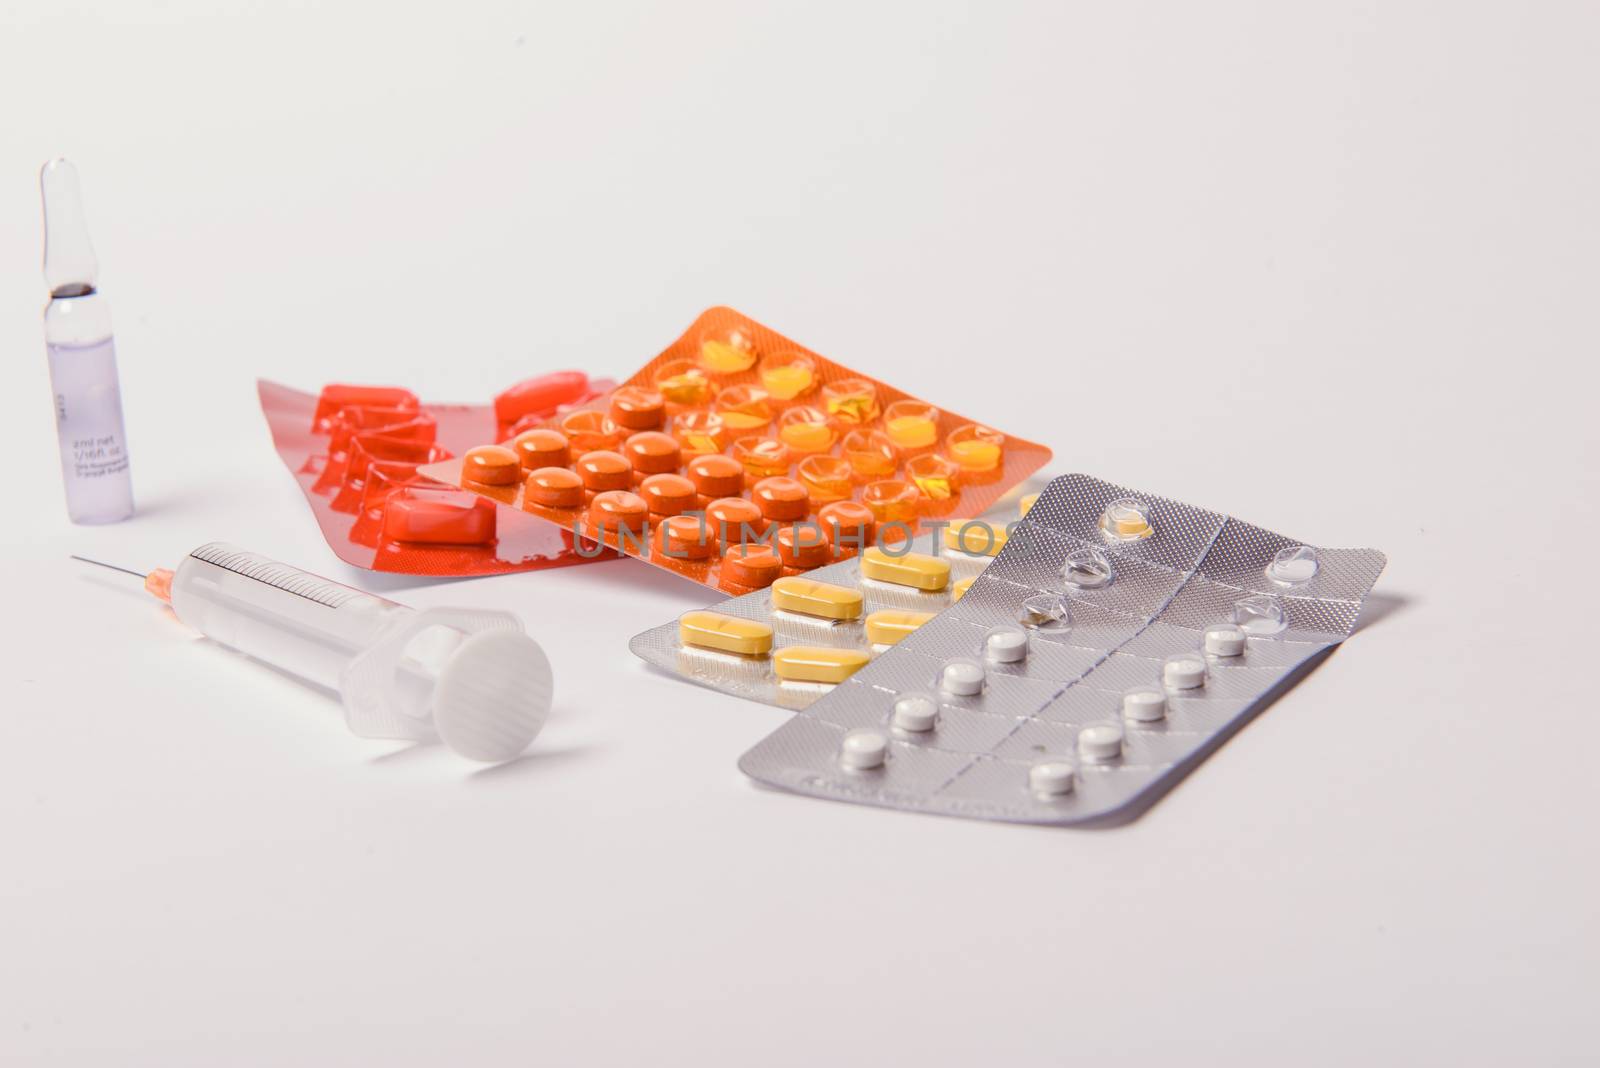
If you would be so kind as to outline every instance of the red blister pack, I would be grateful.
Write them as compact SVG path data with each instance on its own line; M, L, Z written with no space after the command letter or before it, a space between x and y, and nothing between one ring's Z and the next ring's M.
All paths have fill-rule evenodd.
M616 556L608 550L579 555L570 531L530 515L505 514L483 498L420 475L419 466L448 459L485 440L503 440L606 393L615 383L566 370L518 383L496 396L490 405L425 404L402 387L332 384L315 396L265 379L258 381L258 395L276 449L304 493L326 541L343 562L371 570L438 577L487 575L562 566Z

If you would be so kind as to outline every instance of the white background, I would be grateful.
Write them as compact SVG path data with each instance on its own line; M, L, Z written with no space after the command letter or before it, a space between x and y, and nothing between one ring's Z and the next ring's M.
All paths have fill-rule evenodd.
M15 2L0 17L0 422L6 433L4 687L0 710L0 1059L8 1063L748 1064L1541 1062L1595 1056L1597 717L1591 690L1596 522L1597 9L1584 3L693 5L456 5L427 22L403 5L60 4ZM713 303L733 305L816 349L1056 448L1055 473L1080 470L1212 508L1324 545L1377 546L1391 561L1361 629L1344 648L1131 827L1075 833L908 815L770 793L743 779L734 762L786 714L650 673L625 651L627 637L715 596L631 561L462 583L372 577L335 561L269 444L252 382L397 381L435 400L477 400L526 375L563 366L627 374ZM514 608L553 657L559 694L552 724L523 761L490 769L345 733L336 704L187 635L132 583L67 562L74 550L145 569L218 538L409 601ZM65 522L41 334L36 167L58 153L78 162L117 332L140 516L110 529Z

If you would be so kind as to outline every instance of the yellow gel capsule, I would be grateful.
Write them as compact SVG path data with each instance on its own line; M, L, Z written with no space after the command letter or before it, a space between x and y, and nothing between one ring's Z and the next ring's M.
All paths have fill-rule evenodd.
M1005 527L981 521L972 521L945 527L943 535L945 546L950 549L972 555L997 556L1009 538Z
M933 445L937 438L939 412L933 406L914 400L902 400L889 405L884 414L884 430L891 441L900 448L917 449Z
M829 424L827 414L813 407L802 406L788 409L778 420L779 437L794 450L805 453L823 452L833 445L836 435L834 428Z
M737 328L719 336L703 338L700 349L700 363L707 369L717 373L738 373L749 369L757 361L753 340Z
M1005 438L998 432L978 424L966 424L953 431L946 440L946 452L949 458L964 470L975 472L991 471L1000 465Z
M870 579L932 592L944 589L948 584L951 570L948 562L935 556L913 552L893 556L876 546L866 548L861 556L861 574Z
M850 620L860 617L863 605L863 596L861 591L797 576L779 578L771 586L773 605L779 609L832 620Z
M1026 516L1041 495L1038 493L1023 495L1019 502L1019 516Z
M888 419L885 423L885 432L895 444L903 448L918 448L933 444L936 436L937 425L931 420L915 416L900 416Z
M875 644L888 645L896 644L934 617L934 613L899 610L879 610L868 615L865 621L865 631L869 641Z
M972 576L957 581L951 588L951 593L952 601L959 601L970 589L975 580L976 576Z
M965 441L951 444L950 455L961 467L973 470L990 470L998 464L1000 457L1000 448L990 443L979 441Z
M855 650L821 647L791 646L778 650L773 656L774 670L780 679L805 682L836 683L843 681L866 665L871 660L867 653Z
M773 631L770 625L756 621L726 615L710 611L699 610L686 613L679 618L679 636L681 644L747 656L763 656L771 651Z
M758 372L763 385L771 396L783 400L792 399L808 391L815 381L815 365L811 358L799 352L780 352L762 359Z

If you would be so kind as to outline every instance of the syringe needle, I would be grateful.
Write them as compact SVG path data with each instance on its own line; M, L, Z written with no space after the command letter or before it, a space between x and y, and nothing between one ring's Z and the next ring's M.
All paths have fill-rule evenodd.
M91 559L73 554L69 554L70 558L76 560L96 565L137 577L143 579L147 576L143 573L105 562Z
M102 561L92 559L74 554L69 554L69 558L140 578L146 591L163 602L171 604L171 589L174 571L163 568L156 568L147 574Z

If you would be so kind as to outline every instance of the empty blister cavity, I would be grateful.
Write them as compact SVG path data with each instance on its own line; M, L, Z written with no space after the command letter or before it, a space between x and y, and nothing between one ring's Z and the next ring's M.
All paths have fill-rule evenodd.
M1154 532L1150 522L1150 508L1145 502L1131 497L1116 499L1106 506L1100 518L1099 528L1107 539L1120 542L1141 540L1150 537Z
M984 657L991 662L1002 663L1019 663L1026 659L1029 649L1028 636L1025 630L1018 626L1010 625L1001 625L993 628L986 634L983 646Z
M1054 594L1047 593L1030 596L1024 601L1019 614L1019 623L1027 628L1045 631L1063 631L1069 627L1072 619L1070 599Z
M956 696L976 696L984 690L985 671L981 663L975 660L961 658L948 661L942 667L939 674L939 687L943 692Z
M1247 644L1247 637L1243 628L1236 624L1229 623L1212 625L1203 632L1203 649L1208 654L1220 657L1229 658L1241 656L1245 652Z
M1165 693L1156 686L1132 688L1124 693L1121 700L1122 714L1129 720L1142 723L1157 722L1165 718L1167 713L1167 701Z
M891 726L899 730L916 734L931 732L936 728L940 717L938 701L930 694L914 693L899 696L893 704L890 721Z
M1117 760L1122 756L1124 732L1120 724L1111 722L1087 725L1078 733L1077 746L1080 759L1088 762L1101 763Z
M1285 548L1277 552L1264 570L1266 577L1277 585L1289 588L1305 585L1315 578L1320 569L1320 561L1316 550L1310 546L1298 545Z
M1233 609L1234 623L1248 635L1269 636L1280 634L1288 627L1287 618L1283 602L1276 597L1263 594L1249 596L1235 602Z
M886 761L888 753L888 737L880 731L870 728L860 728L847 732L841 741L838 759L840 765L849 770L863 771L881 768Z
M1168 657L1162 665L1162 681L1167 688L1180 691L1198 689L1205 685L1208 673L1206 662L1203 656L1197 652L1184 652Z
M1060 760L1045 760L1033 764L1028 770L1028 785L1031 792L1041 798L1055 798L1070 794L1074 791L1076 783L1076 768L1072 763Z
M1114 572L1110 558L1100 549L1090 546L1083 546L1068 553L1063 562L1060 573L1063 583L1070 588L1088 590L1103 588L1113 582Z

